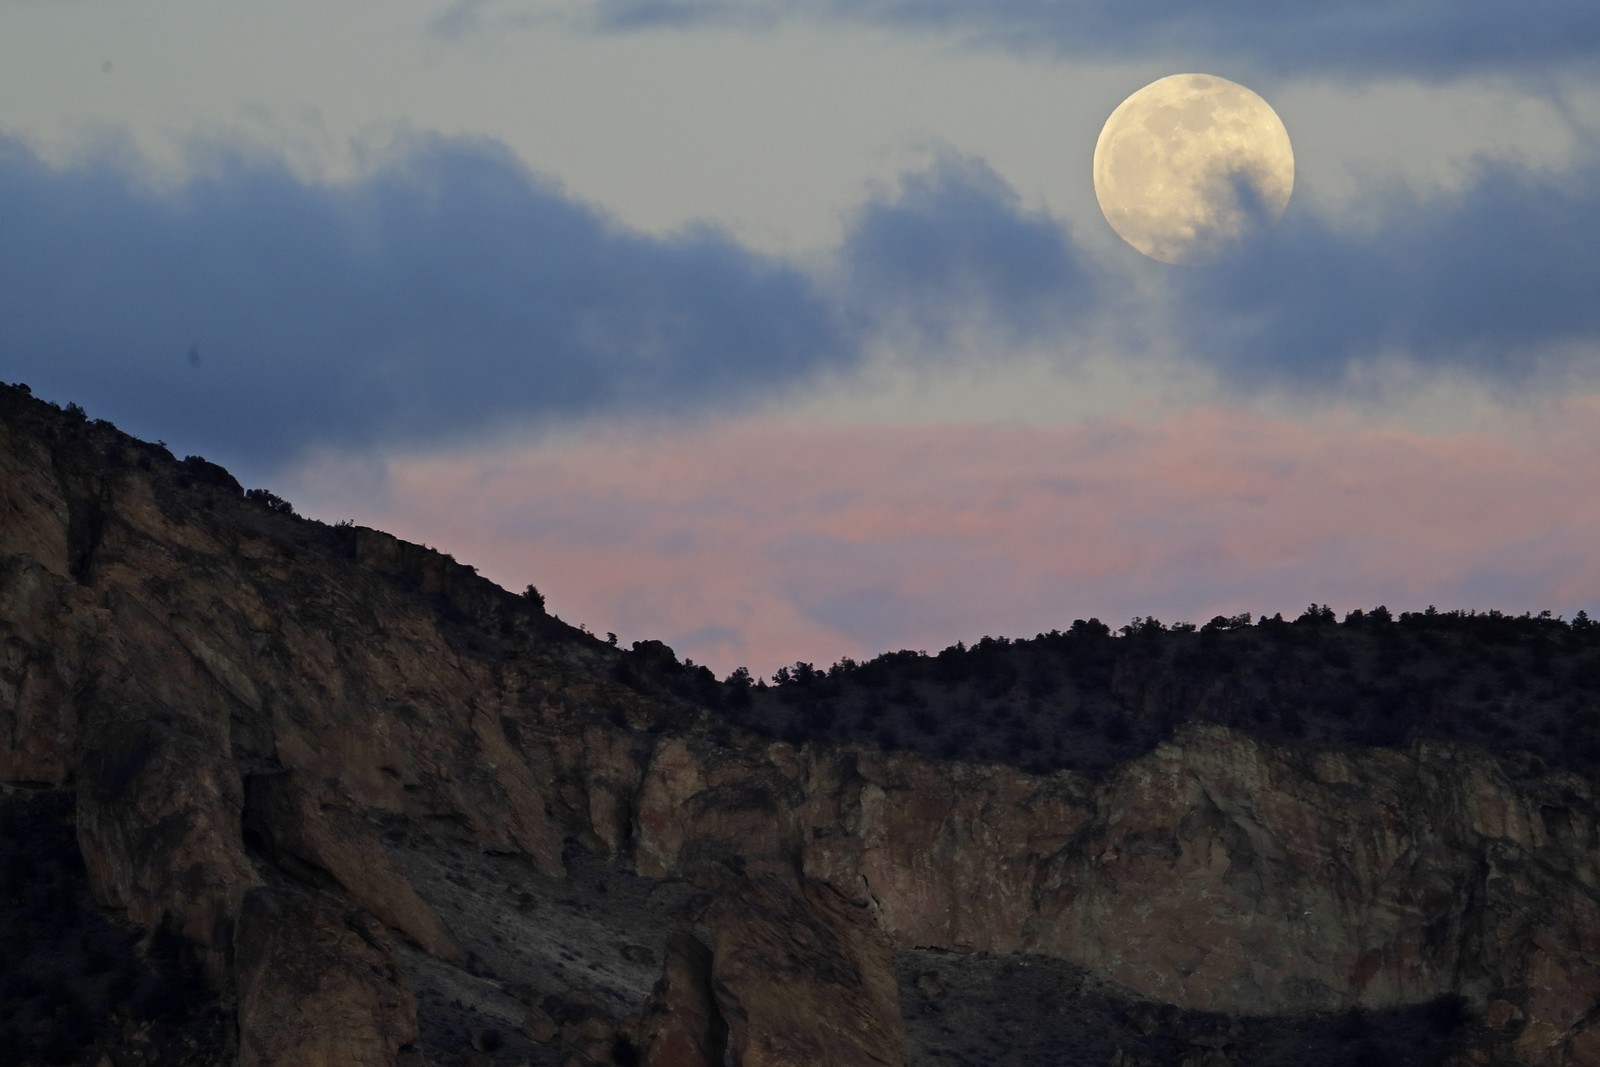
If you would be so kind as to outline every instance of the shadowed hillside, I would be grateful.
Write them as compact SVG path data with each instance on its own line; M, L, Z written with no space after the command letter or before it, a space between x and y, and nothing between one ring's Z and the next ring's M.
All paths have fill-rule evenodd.
M1567 768L1592 776L1600 766L1600 627L1582 612L1571 623L1551 617L1498 613L1353 611L1339 624L1329 608L1314 605L1295 620L1240 617L1167 628L1154 619L1136 620L1114 634L1098 620L1076 621L1068 628L1023 641L989 637L932 654L901 651L861 663L845 660L823 670L802 662L778 672L773 685L748 686L740 676L729 681L723 703L730 719L785 740L846 739L952 758L994 760L1041 772L1057 769L1102 770L1151 748L1185 722L1215 722L1274 742L1399 747L1421 740L1454 741L1531 756L1531 765Z
M1600 637L1588 619L1364 611L1339 623L1321 606L1293 621L1220 619L1199 628L1074 622L1064 633L780 672L774 684L716 677L651 640L622 651L552 617L535 589L506 592L444 554L363 527L312 522L268 490L245 490L224 470L0 386L0 1037L0 1064L557 1065L1114 1064L1118 1067L1266 1067L1304 1063L1578 1067L1600 1061L1600 808L1594 790Z

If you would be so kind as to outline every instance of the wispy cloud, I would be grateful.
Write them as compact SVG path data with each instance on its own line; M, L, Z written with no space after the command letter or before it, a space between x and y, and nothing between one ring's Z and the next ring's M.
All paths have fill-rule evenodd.
M765 28L787 21L848 21L953 34L973 44L1099 60L1163 56L1199 56L1256 69L1307 71L1350 75L1380 73L1422 78L1446 78L1483 71L1520 72L1541 76L1555 66L1581 71L1600 55L1600 9L1585 0L1535 0L1517 5L1494 0L1358 0L1334 5L1263 4L1254 0L1218 0L1202 5L1171 0L1131 5L1113 0L992 0L982 3L954 0L600 0L590 9L589 22L602 31L623 32L715 24Z
M511 29L524 29L547 24L559 17L558 13L545 10L548 5L543 3L527 5L496 3L492 0L454 0L428 24L430 31L443 39L455 41L489 30L501 32Z
M1375 360L1521 387L1583 368L1600 346L1600 162L1552 173L1485 164L1457 192L1428 199L1396 193L1374 202L1360 227L1297 211L1239 256L1199 270L1092 257L1060 222L1028 207L983 162L947 154L861 205L838 248L806 266L753 252L716 228L655 235L628 229L537 175L493 142L422 138L354 184L321 185L296 178L278 161L215 148L196 178L163 190L142 183L136 162L112 153L63 170L46 165L17 142L0 140L0 197L9 215L0 253L0 362L8 376L141 432L262 469L318 445L352 450L469 441L499 427L539 427L628 414L722 416L856 366L884 338L910 356L930 352L1081 351L1084 336L1121 337L1129 354L1149 343L1203 362L1243 393L1263 387L1343 392Z
M827 283L795 265L751 252L720 231L706 227L660 237L626 229L530 171L494 143L423 139L352 186L323 186L299 180L277 161L215 149L202 175L164 192L142 185L133 161L112 155L63 170L48 167L16 142L0 142L0 195L12 219L0 248L0 350L8 374L144 432L215 449L221 459L276 463L317 444L351 448L468 438L503 424L540 425L604 414L714 412L856 363L870 337L908 320L928 334L956 326L950 315L1036 332L1082 301L1085 271L1065 234L1049 219L1019 212L1014 193L980 165L947 158L907 180L900 193L864 206Z
M210 444L230 456L275 461L304 446L457 437L511 419L534 422L617 410L690 410L719 405L855 357L856 344L808 277L790 265L753 254L717 231L703 228L661 238L626 230L532 173L493 144L429 139L355 185L336 187L303 183L274 161L223 153L203 175L166 192L146 188L124 161L103 159L63 171L47 167L16 143L0 143L0 195L9 219L0 252L0 350L8 373L151 433Z
M841 252L846 290L859 318L910 329L918 343L937 345L978 328L1015 343L1050 335L1079 322L1091 305L1094 274L1058 220L1024 208L1015 192L982 161L946 154L925 170L904 176L894 193L871 200L857 213Z
M1480 165L1459 192L1423 199L1408 193L1390 192L1369 226L1340 228L1316 216L1293 214L1237 256L1210 269L1174 274L1178 321L1192 326L1189 341L1240 383L1338 385L1365 362L1397 358L1425 368L1449 368L1508 383L1526 383L1554 362L1569 363L1574 351L1592 361L1600 344L1600 249L1591 236L1600 230L1600 158L1564 172L1536 172L1500 163Z
M1600 535L1600 511L1581 489L1583 474L1600 464L1600 398L1565 401L1535 415L1503 415L1474 433L1420 434L1333 415L1292 421L1239 408L1203 408L1156 423L1115 418L1072 427L814 425L750 418L664 432L609 430L555 446L397 459L387 464L388 492L354 517L444 546L512 588L535 582L564 617L633 638L656 637L723 672L742 662L766 672L797 657L825 662L904 646L934 648L987 633L1027 636L1093 614L1118 624L1140 614L1203 621L1218 613L1298 611L1313 600L1339 607L1469 607L1593 612L1600 567L1590 547ZM342 508L371 476L331 458L296 475L296 503Z

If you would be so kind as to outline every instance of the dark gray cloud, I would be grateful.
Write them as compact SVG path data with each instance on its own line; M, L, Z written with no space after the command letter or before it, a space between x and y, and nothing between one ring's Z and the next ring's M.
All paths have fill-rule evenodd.
M490 9L490 0L454 0L444 10L430 21L429 28L434 34L449 40L458 40L491 28L497 32L515 29L528 29L550 24L558 20L557 16L533 8L518 10Z
M979 330L1016 345L1117 322L1146 331L1136 284L1088 261L1054 220L1025 210L1009 187L979 162L945 156L856 212L827 278L752 252L710 228L661 237L628 230L541 180L494 144L432 139L360 182L338 187L303 182L274 161L217 151L203 176L162 192L139 182L137 163L113 154L64 170L45 165L20 144L0 139L0 376L177 446L260 472L306 448L460 441L496 428L618 414L720 411L858 363L869 340L890 329L932 348ZM1161 277L1154 291L1178 344L1244 388L1341 389L1354 363L1394 353L1419 365L1517 385L1600 343L1600 160L1558 173L1484 164L1458 194L1424 198L1396 193L1371 208L1376 224L1351 230L1298 210L1237 255L1205 268L1145 267Z
M169 192L150 192L114 159L62 171L47 167L14 142L0 147L0 364L8 376L175 441L214 442L234 456L281 457L306 444L362 445L385 440L459 435L512 419L536 420L634 407L670 411L726 401L855 357L855 343L808 277L789 265L759 257L711 229L658 238L625 230L541 181L494 145L433 140L353 187L302 183L276 163L225 155L207 175Z
M848 295L860 318L911 331L921 342L937 345L976 327L1014 343L1052 334L1079 318L1090 304L1091 273L1059 224L1047 215L1025 211L1014 191L981 161L946 154L927 170L903 177L896 194L871 201L857 214L842 251Z
M938 328L928 309L959 296L975 315L1037 323L1036 305L1084 277L1059 231L1049 221L1019 214L1009 189L983 169L949 160L907 181L903 194L863 208L839 265L856 294L842 300L791 264L757 255L711 228L658 237L624 229L540 179L494 144L430 139L353 186L322 186L298 180L278 162L215 150L204 176L159 192L139 183L135 162L111 154L63 171L45 165L18 142L0 141L0 374L141 433L233 463L271 465L310 445L350 447L466 438L494 427L626 412L694 413L737 403L859 360L864 340L888 321Z
M1155 0L1143 3L1103 0L790 0L762 3L744 0L598 0L591 17L596 28L614 32L708 24L763 26L787 20L833 19L952 33L975 44L1076 57L1127 60L1151 55L1196 57L1266 71L1394 74L1442 79L1480 70L1543 72L1556 65L1578 68L1600 57L1600 5L1584 0L1354 0L1332 4L1303 4L1246 0Z
M1486 379L1515 384L1527 382L1577 349L1600 347L1600 244L1600 161L1561 172L1534 171L1502 163L1481 165L1459 193L1423 198L1399 191L1386 197L1372 224L1355 230L1334 228L1327 220L1291 211L1280 225L1236 255L1207 269L1173 271L1179 322L1187 325L1187 342L1239 382L1337 387L1355 362L1396 355L1424 368L1462 370Z

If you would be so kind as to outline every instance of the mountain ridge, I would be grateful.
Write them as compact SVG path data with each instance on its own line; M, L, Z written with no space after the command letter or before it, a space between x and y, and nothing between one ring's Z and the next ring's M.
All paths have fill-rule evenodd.
M935 656L901 654L764 688L682 663L659 641L616 650L440 554L374 530L302 520L272 494L246 494L226 472L0 386L0 774L10 826L71 826L81 877L57 837L56 874L87 958L107 922L141 944L134 986L207 990L208 1021L168 1021L166 1047L148 1037L165 1016L117 1002L119 1032L82 1026L84 1062L395 1063L960 1064L981 1052L1015 1063L1027 1042L974 1032L970 1016L985 1004L959 961L1033 961L1057 992L1023 1023L1044 1034L1066 1017L1094 1020L1037 1053L1058 1063L1111 1051L1123 1062L1275 1063L1267 1035L1301 1025L1329 1060L1580 1065L1600 1062L1600 910L1590 692L1591 628L1538 618L1424 616L1371 624L1403 637L1399 667L1475 658L1474 640L1416 636L1485 624L1514 634L1462 692L1544 665L1520 714L1537 742L1556 715L1579 707L1579 728L1525 757L1485 749L1508 734L1406 730L1376 748L1322 730L1325 707L1306 700L1290 737L1275 693L1336 691L1342 645L1353 676L1383 668L1376 630L1323 619L1172 633L1146 620L1116 639L1095 627ZM12 996L13 1045L39 1064L71 1043L41 994ZM930 732L914 721L980 697L1035 731L1018 754L992 750L982 714ZM1180 653L1202 644L1261 682L1210 702ZM68 949L52 948L63 988L107 1006L116 998ZM866 692L911 695L865 723ZM1442 693L1445 670L1419 673L1410 695ZM1424 725L1447 721L1454 697L1424 707ZM1074 767L1072 737L1105 741ZM1262 705L1276 709L1255 734L1242 728ZM1033 680L1044 659L1059 677Z

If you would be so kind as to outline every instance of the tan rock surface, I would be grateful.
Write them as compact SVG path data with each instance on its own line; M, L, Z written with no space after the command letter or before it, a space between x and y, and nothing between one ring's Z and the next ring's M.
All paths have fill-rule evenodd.
M1036 884L1047 860L1067 846L1089 818L1089 792L1081 777L1067 773L1036 777L1008 767L933 762L911 754L866 751L829 762L817 759L809 776L804 862L806 872L872 904L886 931L903 944L1002 952L1017 951L1028 945L1037 907Z
M717 1011L712 984L712 957L710 949L686 931L678 931L668 941L662 974L639 1025L644 1036L644 1067L723 1067L728 1029Z
M707 920L713 935L712 978L717 1012L726 1024L732 1061L742 1067L866 1067L877 1064L899 1067L905 1064L905 1038L891 944L866 911L827 887L812 883L796 887L771 877L729 887L715 902Z
M372 828L328 782L316 782L295 770L253 776L247 784L246 825L261 834L282 862L302 861L328 873L349 895L351 900L437 958L454 961L462 956L461 949L441 919L423 900L381 847Z
M385 943L380 926L364 924L358 915L341 914L327 899L262 887L247 895L241 910L236 941L240 1067L386 1067L395 1063L401 1048L417 1038L413 997L396 971L393 949Z
M1600 993L1600 926L1595 914L1596 804L1584 784L1566 775L1514 784L1488 755L1433 744L1406 751L1373 750L1297 753L1266 746L1223 728L1195 727L1096 786L1070 773L1036 778L1007 768L969 766L845 749L799 752L783 745L729 756L673 738L656 750L641 793L638 848L642 873L702 875L706 858L726 855L739 840L759 870L795 863L871 908L886 931L900 944L996 952L1037 951L1080 963L1142 995L1190 1008L1243 1014L1419 1004L1451 992L1515 997L1530 1016L1517 1047L1534 1062L1560 1062L1564 1042L1585 1040L1593 1021L1584 1013Z
M89 611L87 598L34 559L24 555L0 556L0 780L60 784L70 779L79 730L77 701L74 693L77 677L78 649L58 643L74 629L69 617L76 611Z
M745 1063L896 1062L887 944L1056 955L1154 1000L1237 1014L1417 1004L1447 992L1496 1009L1522 1063L1556 1067L1600 1060L1600 839L1593 786L1571 774L1512 773L1492 754L1439 744L1384 750L1275 747L1218 727L1194 727L1099 779L948 762L846 746L718 745L679 704L622 685L619 653L566 629L439 554L374 531L326 528L268 512L158 448L31 409L0 424L0 780L76 784L79 843L97 899L150 926L169 921L203 952L218 988L239 990L241 1016L262 1025L289 989L312 980L269 930L279 908L323 939L303 967L326 965L332 986L304 1010L364 1035L361 1056L393 1055L409 1025L384 972L389 957L334 919L257 888L266 879L244 844L245 775L257 780L268 848L328 873L330 887L444 959L455 942L373 843L367 818L384 813L450 829L480 849L524 855L543 874L560 875L566 839L633 861L640 873L717 885L734 868L753 879L745 896L724 897L711 919L715 1007ZM1127 671L1114 682L1141 714L1154 714L1164 697Z
M93 892L103 905L125 909L131 919L150 928L168 922L201 948L212 975L222 976L240 900L261 879L243 851L241 833L243 790L236 767L212 753L208 745L151 721L109 721L98 723L79 767L77 810L78 837Z

